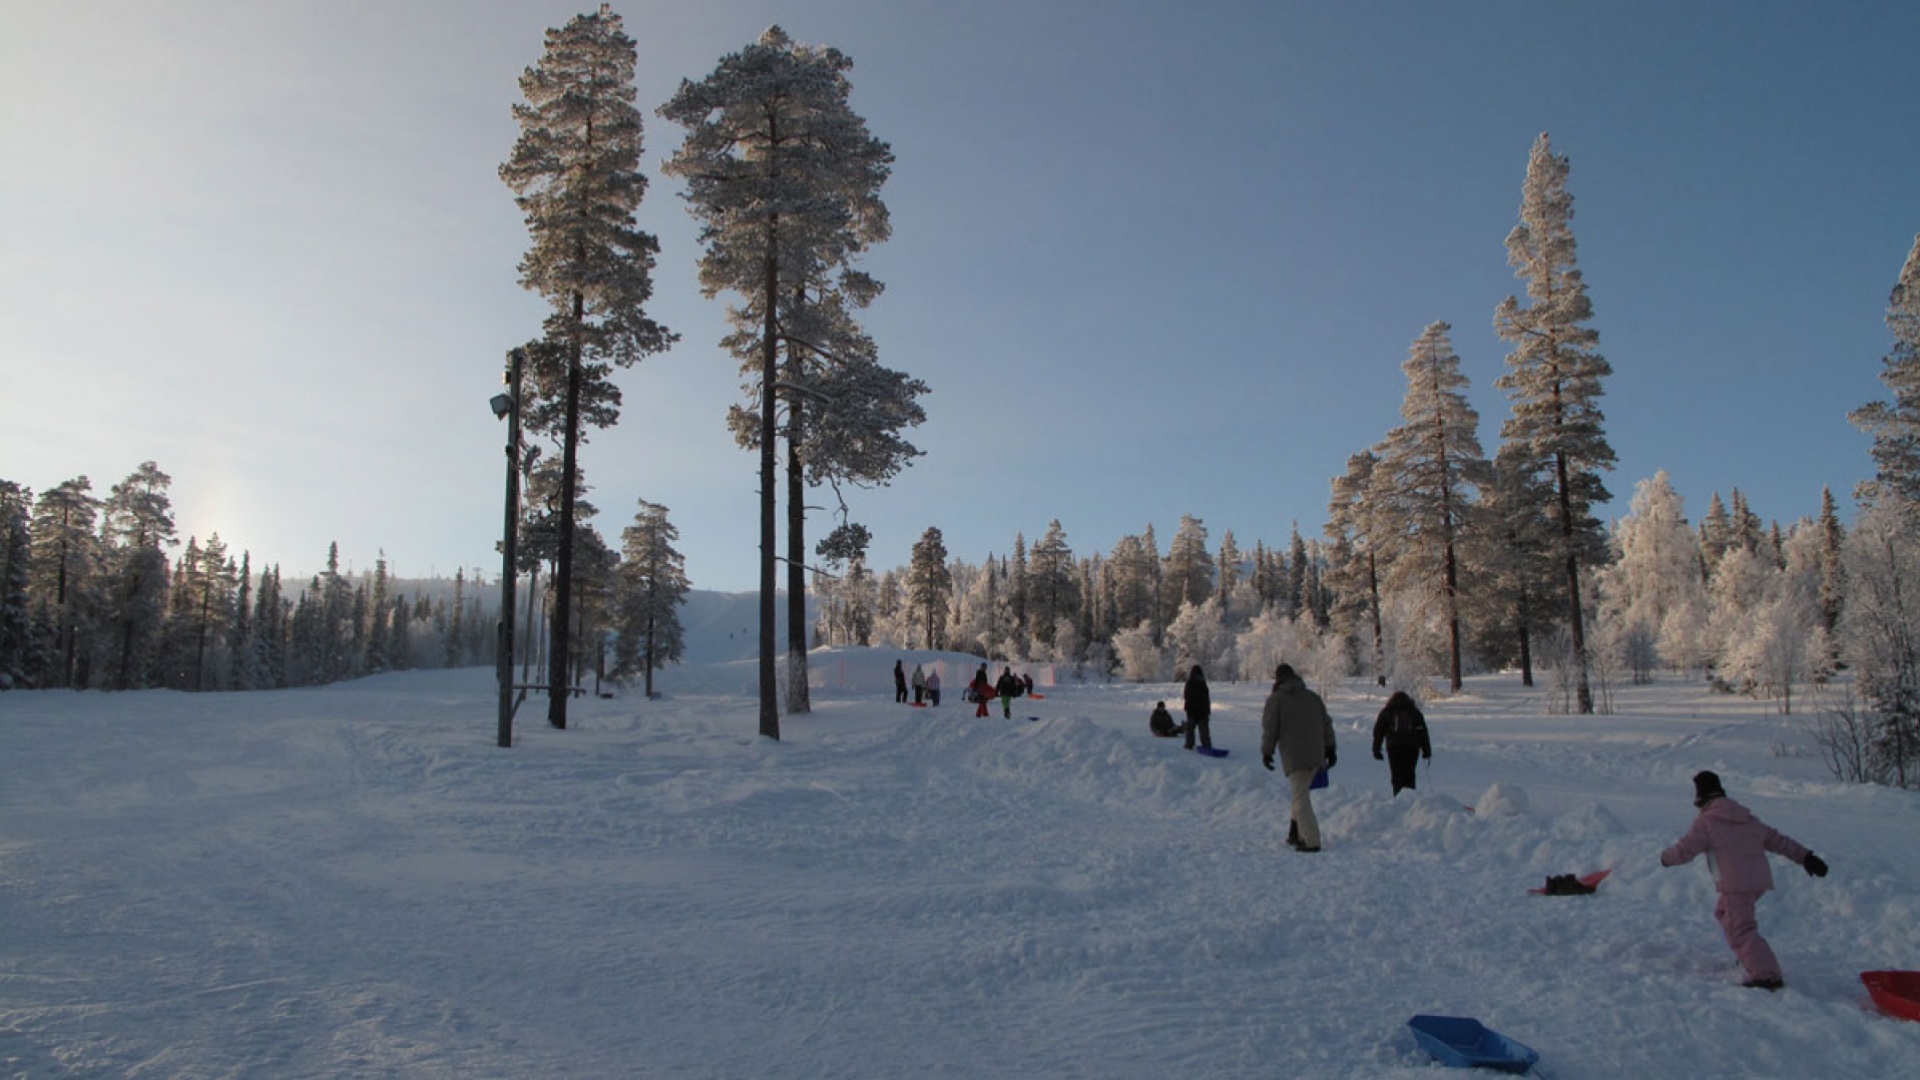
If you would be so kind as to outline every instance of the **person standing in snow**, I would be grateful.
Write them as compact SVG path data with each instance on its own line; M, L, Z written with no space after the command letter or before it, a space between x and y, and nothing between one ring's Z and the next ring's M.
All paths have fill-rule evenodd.
M914 664L913 669L913 702L916 706L926 699L927 693L927 673L921 670L919 664Z
M1750 810L1728 797L1716 773L1704 770L1694 776L1695 804L1700 811L1688 833L1660 854L1661 866L1680 866L1705 852L1719 893L1714 915L1747 976L1743 986L1774 991L1785 986L1778 960L1757 928L1756 903L1774 885L1767 853L1777 854L1802 866L1810 876L1825 877L1829 867L1804 846L1762 823Z
M1392 792L1395 797L1401 789L1415 789L1417 764L1420 759L1431 760L1431 746L1428 729L1423 714L1411 697L1403 691L1395 691L1377 717L1373 730L1372 755L1375 760L1387 760L1389 764Z
M1011 719L1011 700L1023 692L1023 685L1019 678L1011 673L1010 666L1006 666L995 685L995 689L1003 709L1003 718Z
M988 702L995 694L994 686L988 675L986 664L981 663L967 689L973 700L977 702L976 718L988 717Z
M938 707L940 699L940 681L938 669L927 674L924 684L924 688L928 703L930 707Z
M1184 730L1186 750L1194 750L1196 741L1196 733L1200 747L1211 748L1209 721L1211 708L1209 688L1200 665L1196 664L1191 668L1184 685L1183 709L1186 719Z
M1174 721L1164 702L1160 700L1150 715L1150 731L1153 736L1167 738L1176 737L1181 734L1181 728Z
M1291 792L1291 817L1288 842L1298 850L1309 853L1320 851L1321 839L1309 792L1315 775L1321 767L1333 768L1337 760L1335 734L1322 698L1311 690L1289 664L1277 666L1274 686L1262 710L1262 763L1269 770L1274 770L1274 754L1278 750Z
M896 664L893 670L893 674L896 697L896 703L906 703L908 687L906 675L903 668L903 660L896 660Z

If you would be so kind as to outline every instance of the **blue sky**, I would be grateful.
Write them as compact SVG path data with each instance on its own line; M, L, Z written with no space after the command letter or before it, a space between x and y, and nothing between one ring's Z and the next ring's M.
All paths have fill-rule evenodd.
M723 429L740 378L719 348L723 304L697 294L695 228L659 163L681 134L650 110L772 24L853 57L854 106L898 157L885 193L895 232L864 264L888 289L865 317L886 362L930 384L920 460L887 488L851 493L852 514L875 531L874 564L896 566L928 525L972 563L1060 519L1077 554L1103 551L1152 522L1164 543L1187 512L1244 546L1320 533L1331 477L1397 423L1407 347L1431 320L1450 321L1490 453L1508 405L1491 384L1506 368L1491 314L1521 284L1504 261L1531 142L1543 130L1570 160L1576 236L1611 377L1603 407L1618 460L1607 516L1624 516L1636 482L1666 468L1696 522L1712 492L1740 488L1764 519L1814 514L1823 484L1843 500L1872 466L1846 412L1879 397L1886 297L1920 227L1920 5L1900 3L1170 3L705 0L614 4L636 42L651 189L638 217L662 242L652 315L682 335L677 347L622 373L624 418L582 451L602 532L615 542L640 497L669 507L696 588L751 589L757 550L755 465ZM148 458L170 473L182 535L211 533L304 579L334 542L357 569L384 553L402 575L497 569L503 432L487 410L508 348L536 334L542 306L515 283L526 230L496 171L515 139L516 76L539 57L544 31L594 4L502 1L0 3L0 476L40 489L85 473L100 494Z

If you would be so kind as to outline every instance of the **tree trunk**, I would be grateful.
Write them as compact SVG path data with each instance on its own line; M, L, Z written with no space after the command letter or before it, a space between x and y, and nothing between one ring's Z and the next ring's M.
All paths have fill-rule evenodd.
M789 403L788 462L788 506L787 569L789 603L787 624L788 686L788 714L810 713L810 703L807 663L806 576L804 477L800 447L803 439L804 405L797 397Z
M776 614L775 605L776 571L776 384L777 379L778 215L769 222L766 240L761 378L760 475L760 569L758 682L760 735L779 740L778 688L776 670Z
M572 574L581 380L580 344L577 338L569 342L569 347L561 487L561 510L556 567L552 582L555 593L555 609L551 627L551 653L549 671L549 722L557 730L567 727L567 701L571 677L569 652L572 606ZM576 292L574 296L574 318L576 327L584 317L584 297Z
M1560 453L1556 458L1556 465L1562 540L1564 547L1569 626L1572 661L1575 666L1577 704L1578 712L1583 715L1594 713L1594 703L1589 678L1579 579L1579 563L1574 544L1574 531L1566 456Z

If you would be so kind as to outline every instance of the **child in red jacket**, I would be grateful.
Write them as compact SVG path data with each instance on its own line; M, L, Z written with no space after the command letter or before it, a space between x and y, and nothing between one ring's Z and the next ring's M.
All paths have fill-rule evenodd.
M1758 931L1755 905L1762 894L1774 886L1767 853L1778 854L1802 866L1810 876L1825 877L1828 865L1802 845L1764 824L1747 809L1727 796L1716 773L1704 770L1693 777L1699 816L1682 839L1659 856L1662 866L1678 866L1706 853L1719 895L1714 916L1747 974L1744 986L1778 991L1784 985L1778 959Z

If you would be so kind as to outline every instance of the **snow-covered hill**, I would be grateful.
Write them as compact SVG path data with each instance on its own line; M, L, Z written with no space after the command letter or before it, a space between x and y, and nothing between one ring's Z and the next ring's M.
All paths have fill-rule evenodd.
M1177 687L1079 684L1062 672L1011 720L975 720L954 691L939 710L894 705L889 669L914 653L837 649L814 654L815 712L783 718L781 742L759 739L751 698L699 689L728 682L725 663L668 675L666 697L578 701L565 733L522 711L515 748L496 749L489 671L417 672L310 690L244 694L14 692L0 697L0 1076L813 1077L1434 1077L1403 1023L1419 1011L1475 1016L1539 1050L1547 1077L1920 1076L1920 1027L1873 1013L1856 976L1863 968L1920 968L1920 794L1833 783L1794 724L1760 705L1679 682L1621 691L1615 717L1543 716L1540 696L1495 677L1429 709L1437 751L1415 794L1394 799L1364 744L1377 700L1356 686L1332 695L1343 755L1319 804L1327 850L1312 857L1285 849L1285 784L1257 761L1258 686L1216 685L1215 741L1234 753L1211 761L1146 735L1147 710ZM1713 889L1702 865L1662 870L1655 857L1692 819L1690 774L1716 768L1736 798L1828 859L1834 874L1818 881L1781 862L1760 922L1787 967L1785 992L1744 991L1712 919ZM1546 874L1613 867L1594 897L1529 897Z

